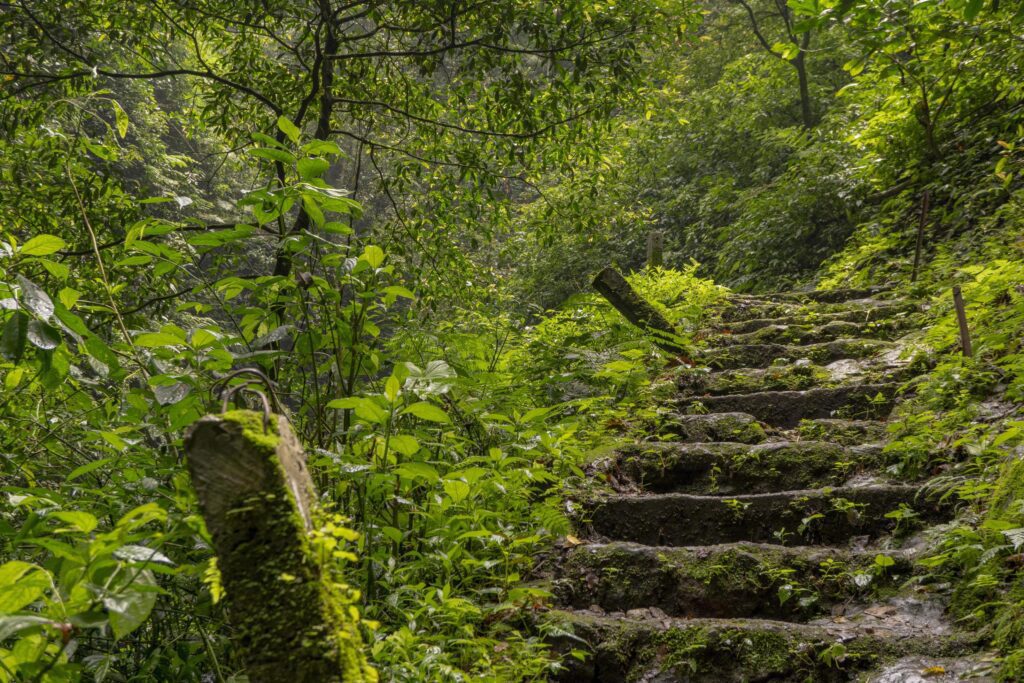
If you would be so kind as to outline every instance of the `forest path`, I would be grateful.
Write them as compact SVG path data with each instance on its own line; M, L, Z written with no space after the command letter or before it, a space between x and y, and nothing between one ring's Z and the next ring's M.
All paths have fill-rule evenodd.
M849 290L841 292L731 297L716 326L706 331L710 347L699 360L712 370L682 380L671 419L655 439L621 450L605 470L615 491L588 504L586 541L566 551L554 586L562 607L552 618L570 624L578 640L567 644L592 653L563 677L573 682L777 681L871 681L875 683L959 681L972 669L969 637L956 633L944 615L944 603L927 584L915 581L914 558L925 550L924 528L950 519L953 511L926 494L926 482L888 479L881 456L886 422L902 384L915 372L901 356L899 339L917 323L918 305L877 290Z

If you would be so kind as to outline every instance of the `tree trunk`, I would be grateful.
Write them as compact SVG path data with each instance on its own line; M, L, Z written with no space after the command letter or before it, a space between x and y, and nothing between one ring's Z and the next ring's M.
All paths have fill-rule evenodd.
M680 341L677 330L657 309L639 295L618 271L610 267L606 267L594 279L593 286L628 320L653 338L654 343L665 350L675 354L685 352L686 348Z
M217 416L206 416L193 425L186 437L189 470L217 556L234 640L252 683L358 683L378 680L364 656L351 590L335 583L315 556L308 533L314 528L316 496L301 446L284 417L271 415L265 428L263 415L250 411L233 411Z

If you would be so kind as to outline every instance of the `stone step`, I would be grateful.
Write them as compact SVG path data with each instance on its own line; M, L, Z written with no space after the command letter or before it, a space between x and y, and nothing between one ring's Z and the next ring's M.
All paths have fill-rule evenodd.
M741 412L749 414L762 422L779 427L788 428L797 426L802 419L813 419L841 417L859 419L877 419L886 417L893 407L896 395L901 385L897 383L878 383L846 386L842 387L809 389L801 391L772 391L699 397L700 409L709 413L724 412ZM693 399L681 399L681 404L694 411Z
M634 483L637 488L650 492L706 493L720 495L764 493L797 488L805 489L840 485L852 475L878 465L881 458L881 446L847 447L816 441L780 441L751 445L732 443L676 443L640 444L622 449L616 464L617 481Z
M722 327L734 334L750 333L772 325L820 325L838 321L866 324L874 323L895 325L899 327L904 327L910 325L914 314L920 310L916 303L905 301L878 302L874 305L864 307L848 308L830 312L817 312L809 309L797 314L759 318L736 319L731 322L723 323Z
M869 443L881 443L885 440L887 433L887 426L886 422L878 420L825 419L803 420L798 426L798 435L804 439L823 441L844 445L849 445Z
M895 530L898 519L905 528L919 522L942 520L948 516L948 506L925 501L919 486L882 484L801 490L731 496L711 496L680 493L614 495L590 502L586 507L593 532L603 538L653 545L702 545L742 541L775 542L789 545L810 544L843 544L858 536L873 538Z
M659 427L659 434L663 437L668 437L680 442L694 443L703 442L734 442L751 444L764 442L768 438L760 423L752 416L747 414L722 412L713 414L685 415L674 413L667 417Z
M790 363L780 363L764 368L738 368L711 372L706 368L690 368L681 372L677 381L679 389L689 395L721 395L770 391L801 390L813 388L831 388L858 383L887 383L909 380L913 375L914 369L909 363L891 364L884 359L870 358L860 360L844 359L825 365L816 365L805 359Z
M700 683L801 682L830 683L848 680L877 663L905 656L957 656L967 652L969 644L942 631L923 629L914 624L884 629L870 623L797 624L767 620L674 619L653 610L639 610L620 617L580 610L551 612L544 616L547 632L560 634L550 637L558 650L580 649L591 654L583 662L566 657L568 668L557 680L575 683L623 683L640 680L650 683Z
M818 325L772 324L750 332L740 333L733 331L727 333L721 332L705 339L712 348L754 344L777 344L804 345L842 339L864 338L890 340L902 335L905 330L895 321L890 319L873 323L862 323L837 320Z
M715 369L760 368L767 367L779 359L797 360L808 359L817 364L823 364L843 359L853 359L866 358L894 348L890 342L870 339L840 339L832 341L805 345L771 344L749 344L714 348L700 353L697 358L699 362Z
M831 614L833 606L861 598L879 586L894 587L910 577L913 570L909 556L899 551L880 553L876 550L845 550L823 547L785 547L771 544L739 543L679 548L622 543L578 545L567 554L555 591L561 605L583 609L596 605L606 612L623 612L646 607L656 607L670 616L731 618L748 617L803 621L822 614Z
M721 320L727 323L740 322L753 319L778 319L788 317L817 316L841 313L854 314L872 318L875 311L889 315L896 311L912 312L920 309L917 303L902 299L882 299L868 298L835 303L825 302L802 302L776 298L731 296L718 309Z

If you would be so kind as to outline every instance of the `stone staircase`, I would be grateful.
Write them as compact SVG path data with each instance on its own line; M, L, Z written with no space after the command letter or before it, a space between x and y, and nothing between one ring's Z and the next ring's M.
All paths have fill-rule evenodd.
M914 326L918 309L913 303L887 298L883 291L732 296L715 328L707 332L708 350L697 360L704 370L688 370L659 438L620 450L603 470L613 490L586 504L580 534L586 541L565 550L554 586L561 607L548 617L573 635L560 637L560 644L589 653L583 662L574 661L562 680L578 682L775 681L874 681L879 683L964 680L969 642L945 621L942 600L914 578L914 558L924 547L922 528L950 519L953 510L924 494L923 483L887 480L881 461L886 419L912 369L900 357L899 338Z

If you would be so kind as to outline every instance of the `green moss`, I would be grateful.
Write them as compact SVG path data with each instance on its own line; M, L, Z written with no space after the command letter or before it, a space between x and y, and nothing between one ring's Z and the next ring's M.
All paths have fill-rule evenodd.
M264 414L249 410L232 410L224 413L219 416L224 421L235 423L242 427L242 433L249 443L263 450L275 452L280 440L279 436L276 416L272 416L266 422L266 428L264 424Z

